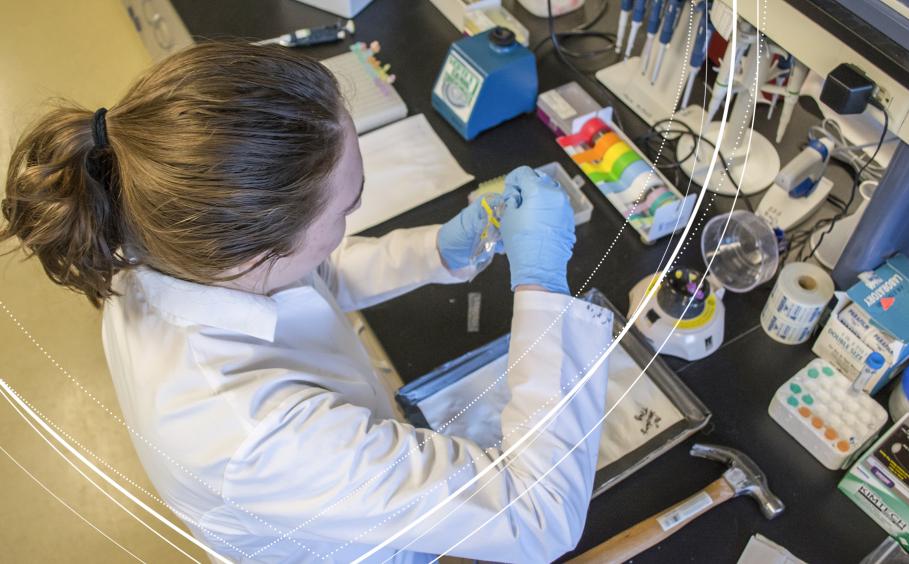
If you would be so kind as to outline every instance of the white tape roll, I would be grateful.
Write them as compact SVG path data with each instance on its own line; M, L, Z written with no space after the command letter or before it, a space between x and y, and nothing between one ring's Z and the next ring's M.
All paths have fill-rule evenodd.
M805 342L811 335L818 323L822 311L834 294L834 284L829 275L820 267L806 263L790 263L783 268L779 276L761 315L761 323L764 330L774 340L786 344L797 344Z

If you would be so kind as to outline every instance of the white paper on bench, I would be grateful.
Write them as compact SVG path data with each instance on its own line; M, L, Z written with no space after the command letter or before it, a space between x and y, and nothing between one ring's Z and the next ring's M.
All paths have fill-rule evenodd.
M347 218L347 234L353 234L378 224L462 186L474 178L464 171L432 128L423 114L418 114L371 132L360 137L360 146L364 162L365 184L361 207Z

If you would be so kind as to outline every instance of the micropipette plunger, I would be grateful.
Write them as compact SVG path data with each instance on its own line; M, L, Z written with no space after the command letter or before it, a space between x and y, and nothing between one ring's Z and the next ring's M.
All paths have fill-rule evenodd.
M663 0L654 0L651 9L648 20L647 29L647 34L640 61L642 75L646 75L654 39L659 29L662 14Z
M694 46L691 57L689 73L686 86L681 104L681 108L687 107L695 79L698 72L705 60L710 38L712 31L712 25L709 20L709 14L706 8L706 2L702 0L697 6L697 10L701 12L699 24Z
M685 0L668 0L669 3L662 23L662 27L659 39L660 43L654 68L651 78L651 84L654 84L658 78L663 59L674 32L675 28L676 20L681 10Z
M634 0L634 4L632 14L632 19L631 28L624 57L625 59L629 58L634 45L637 33L644 19L645 11L646 13L647 0Z
M741 59L755 38L752 32L754 28L746 23L739 21L739 29L736 39L736 48L733 52L730 43L722 60L712 91L706 114L706 121L712 121L724 99L730 84L726 84L731 69L734 78Z
M632 7L633 0L623 0L621 1L618 27L616 35L615 47L615 51L617 54L621 53L622 46L627 25Z
M790 75L793 59L792 55L788 55L779 59L777 63L777 68L780 74L776 77L775 82L778 87L782 86L783 82ZM771 119L776 105L779 99L779 93L773 93L767 114L767 120Z
M776 142L779 143L782 139L788 126L790 120L795 106L797 102L803 85L809 69L802 63L797 60L793 59L788 81L786 86L787 92L784 98L779 121L776 137Z

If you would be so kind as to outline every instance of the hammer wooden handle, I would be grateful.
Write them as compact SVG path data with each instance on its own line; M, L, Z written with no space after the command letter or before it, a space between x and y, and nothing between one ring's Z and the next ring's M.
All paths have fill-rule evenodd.
M594 548L571 560L572 564L611 564L624 562L665 539L708 510L734 496L734 491L725 479L721 477L696 494L677 504L635 525Z

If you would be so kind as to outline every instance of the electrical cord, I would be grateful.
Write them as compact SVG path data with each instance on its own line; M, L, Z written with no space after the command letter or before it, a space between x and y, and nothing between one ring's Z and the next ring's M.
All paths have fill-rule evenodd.
M649 157L655 152L653 141L658 138L664 147L663 154L675 155L678 140L684 137L691 137L694 141L692 147L686 155L679 159L663 156L663 164L656 163L657 168L673 170L675 174L674 179L677 186L680 182L680 171L682 164L695 156L698 139L703 143L709 145L712 150L716 148L716 144L697 134L687 123L667 118L655 122L649 132L636 139L636 143L643 146ZM718 155L724 173L738 192L739 185L731 173L730 167L721 152ZM741 193L738 198L743 201L748 210L753 212L754 208L748 197ZM722 197L735 197L729 195L716 193ZM679 126L680 130L669 125Z
M829 204L833 206L842 211L846 211L846 205L845 201L838 197L832 194L829 194L826 199Z
M549 33L548 38L534 47L534 51L543 44L550 41L558 59L583 81L592 85L604 93L608 97L613 108L613 120L621 129L625 129L618 111L617 101L612 93L596 80L576 67L569 59L571 57L588 59L613 52L615 41L614 35L608 33L589 31L589 28L596 24L605 14L608 8L609 2L605 0L602 8L591 20L568 32L556 32L554 18L552 10L552 0L547 0L547 20ZM591 51L584 53L570 50L566 51L561 43L560 36L564 34L567 40L573 37L599 37L608 43L607 48Z
M608 11L609 0L603 0L603 4L599 11L590 20L571 30L562 32L556 32L555 36L563 54L574 58L585 59L594 58L614 51L615 43L615 35L611 33L595 31L591 31L592 27L597 24ZM597 49L590 51L576 51L566 48L564 44L569 40L577 38L596 38L604 41L607 45L601 49ZM532 50L535 54L543 45L553 41L552 34L538 41Z
M799 261L808 260L812 258L823 242L825 236L832 231L836 223L846 215L855 198L858 187L862 179L863 174L872 162L873 163L879 152L885 140L889 127L889 115L883 105L872 99L869 103L882 111L884 118L883 126L880 138L873 153L870 158L866 159L855 175L851 188L849 197L845 204L843 209L834 216L825 221L818 222L814 229L810 230L807 236L810 240L810 235L819 229L823 229L822 222L825 222L827 229L821 233L816 244L813 247L808 255L803 258L804 248L802 248L799 254ZM875 163L875 166L881 169L883 168Z
M559 60L580 77L600 89L611 99L614 110L613 119L621 129L625 129L617 111L617 104L613 94L597 81L576 67L568 58L589 59L613 53L615 45L615 35L610 33L591 31L592 27L601 20L608 10L609 1L605 0L599 11L587 22L569 31L556 32L551 0L547 0L547 19L549 35L537 43L532 49L536 53L545 43L551 43ZM667 157L663 154L655 165L659 169L673 170L675 183L679 185L681 180L680 169L682 164L694 156L699 136L686 124L673 119L665 119L654 123L649 132L640 138L644 140L651 157L655 151L649 144L655 137L660 138L661 142L669 144L669 149L662 152L673 154L675 145L679 138L687 135L695 139L695 144L684 158L676 160ZM565 48L563 41L586 37L595 37L607 42L607 47L582 52ZM728 163L720 152L719 157L725 174L738 192L739 186L731 173ZM660 125L674 123L685 129L659 129ZM749 211L754 211L753 205L747 196L740 195ZM699 139L714 149L716 144L704 138ZM666 133L675 133L676 137L668 137ZM734 197L724 194L716 194L722 197Z
M838 122L830 118L824 118L819 125L810 127L808 133L810 139L815 140L825 138L831 142L834 147L831 153L831 157L844 162L849 165L855 170L863 169L865 178L860 178L859 182L866 180L878 180L883 176L884 167L874 162L874 158L869 158L863 149L875 145L874 142L863 144L853 145L848 142L842 132L841 127ZM885 112L879 104L873 104L885 113L885 120L888 119Z

